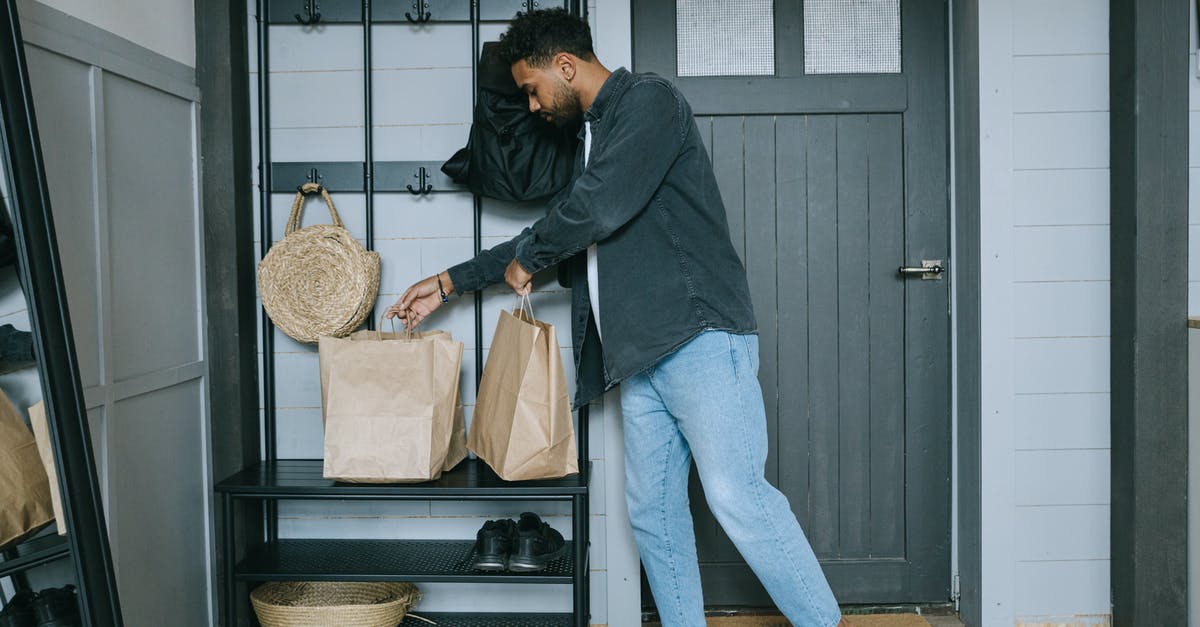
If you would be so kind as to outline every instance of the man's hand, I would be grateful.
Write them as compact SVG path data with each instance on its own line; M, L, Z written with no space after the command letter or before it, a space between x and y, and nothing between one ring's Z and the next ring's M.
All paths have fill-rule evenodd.
M505 279L507 284L520 296L527 296L531 291L532 287L531 283L532 275L521 266L516 259L513 259L508 266L505 273Z
M399 318L406 327L415 326L443 304L438 289L438 277L435 275L422 280L409 287L400 298L386 311L386 319ZM441 273L442 285L448 295L453 292L453 285L447 272Z

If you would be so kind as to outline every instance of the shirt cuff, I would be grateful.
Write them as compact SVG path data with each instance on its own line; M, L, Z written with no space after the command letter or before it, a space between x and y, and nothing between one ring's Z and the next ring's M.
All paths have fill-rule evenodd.
M446 271L450 278L455 293L461 295L466 292L477 291L486 287L482 280L474 259L453 266Z
M531 274L535 274L545 268L548 265L540 263L532 256L530 249L534 240L535 235L531 235L518 243L515 250L515 258L524 270Z

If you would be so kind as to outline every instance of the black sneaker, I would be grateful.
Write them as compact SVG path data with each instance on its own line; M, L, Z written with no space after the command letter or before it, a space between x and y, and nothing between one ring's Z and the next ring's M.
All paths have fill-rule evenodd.
M35 595L31 592L19 592L0 611L0 627L37 627L37 622L33 605Z
M563 556L566 550L566 545L562 535L540 519L535 513L524 512L516 526L517 534L516 542L508 563L509 570L516 572L535 572L544 570L550 562Z
M477 538L472 559L472 567L478 570L491 571L503 571L508 567L509 557L514 543L516 532L516 524L512 519L488 520L477 533Z
M81 627L81 622L76 591L74 586L69 585L62 588L51 588L39 591L33 604L37 619L36 627Z

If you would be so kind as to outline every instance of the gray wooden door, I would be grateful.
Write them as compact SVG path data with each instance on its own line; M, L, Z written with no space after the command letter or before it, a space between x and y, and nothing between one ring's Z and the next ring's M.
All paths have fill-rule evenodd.
M762 383L771 445L766 477L787 495L841 603L938 602L950 599L950 444L949 293L946 279L901 278L897 268L932 259L948 263L949 246L946 3L938 0L893 0L890 43L887 0L822 0L765 2L767 38L773 36L774 54L742 50L722 58L711 51L763 40L763 16L738 16L757 3L639 1L633 4L635 71L653 71L672 79L688 97L710 153L727 210L732 235L746 266L760 330ZM771 601L708 510L695 475L691 491L706 602L710 605L769 606ZM853 40L869 29L866 55ZM705 16L705 3L717 7L718 16ZM896 58L886 59L889 44Z

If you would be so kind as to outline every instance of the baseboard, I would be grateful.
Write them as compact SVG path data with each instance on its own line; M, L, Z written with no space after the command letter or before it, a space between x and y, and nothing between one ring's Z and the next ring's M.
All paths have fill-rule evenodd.
M1074 615L1072 616L1049 616L1019 617L1016 622L1016 627L1112 627L1112 615Z

